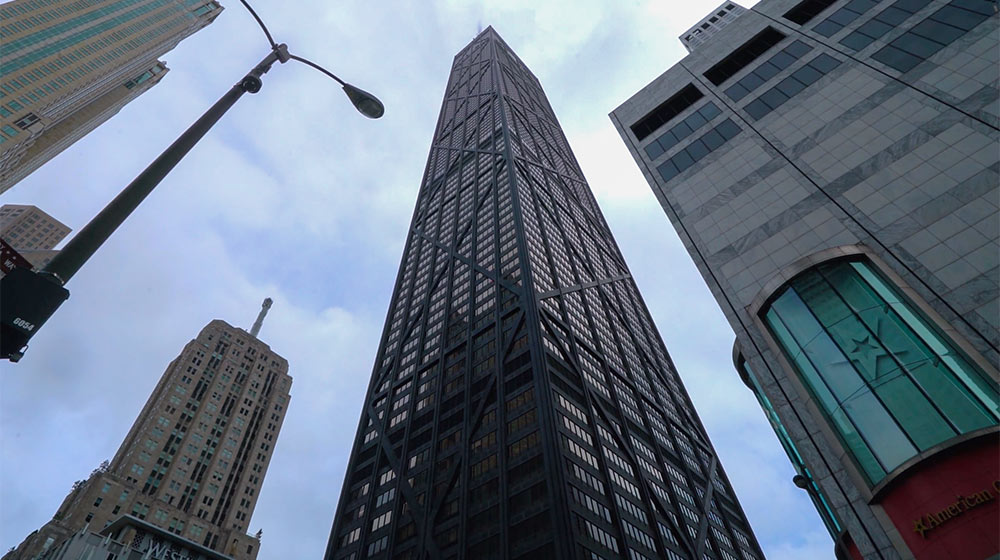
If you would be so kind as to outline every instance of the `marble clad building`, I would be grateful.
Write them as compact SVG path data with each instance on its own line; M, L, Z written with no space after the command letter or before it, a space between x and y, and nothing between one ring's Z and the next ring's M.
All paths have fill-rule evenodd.
M611 118L736 333L734 361L742 379L755 394L799 473L794 482L810 494L834 540L838 558L996 559L998 506L998 346L1000 342L1000 222L999 19L996 0L763 0L737 17L719 18L710 37L611 113Z

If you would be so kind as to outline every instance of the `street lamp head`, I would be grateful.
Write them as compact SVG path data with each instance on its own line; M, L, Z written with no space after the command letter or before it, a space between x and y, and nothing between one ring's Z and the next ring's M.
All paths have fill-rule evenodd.
M372 119L379 119L384 113L384 106L375 96L350 84L344 83L343 88L348 97L361 114Z
M325 68L309 60L299 56L291 54L287 54L288 59L298 61L312 67L317 70L325 74L332 79L341 84L345 92L357 110L367 117L373 119L379 119L384 113L384 106L375 96L363 90L345 82Z

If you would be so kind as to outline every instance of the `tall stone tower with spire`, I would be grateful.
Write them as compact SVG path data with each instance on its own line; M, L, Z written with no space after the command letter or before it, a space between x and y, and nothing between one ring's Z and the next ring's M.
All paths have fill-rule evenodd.
M291 382L287 361L256 337L272 300L267 298L250 333L220 320L210 321L167 368L114 457L93 471L88 479L76 482L52 519L3 559L8 560L31 559L85 528L97 532L127 514L237 560L255 560L260 540L246 533L287 407Z

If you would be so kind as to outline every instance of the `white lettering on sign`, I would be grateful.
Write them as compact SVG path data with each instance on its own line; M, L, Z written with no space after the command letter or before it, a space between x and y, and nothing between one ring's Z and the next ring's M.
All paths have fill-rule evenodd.
M155 560L191 560L191 557L186 552L174 550L171 550L169 546L163 543L153 542L149 549L150 557Z
M13 320L13 325L19 327L28 331L32 331L35 327L35 325L19 317L18 317Z

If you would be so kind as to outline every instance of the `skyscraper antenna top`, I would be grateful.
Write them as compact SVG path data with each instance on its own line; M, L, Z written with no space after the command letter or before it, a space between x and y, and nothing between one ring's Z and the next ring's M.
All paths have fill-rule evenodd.
M264 298L261 309L254 323L250 332L251 336L256 338L261 328L264 319L273 302L271 298Z

